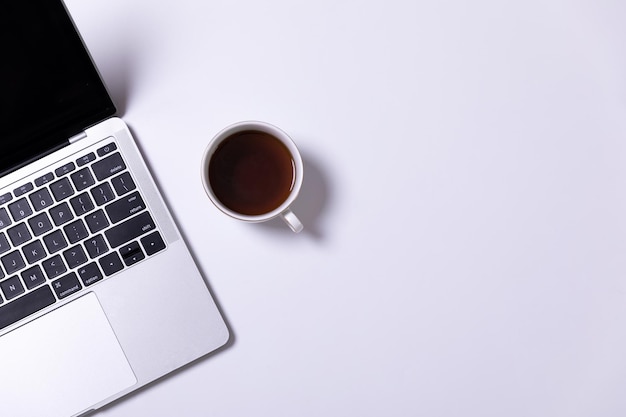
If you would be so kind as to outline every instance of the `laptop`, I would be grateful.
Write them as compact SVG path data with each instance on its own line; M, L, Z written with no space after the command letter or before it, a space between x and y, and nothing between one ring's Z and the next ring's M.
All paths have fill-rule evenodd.
M71 417L89 413L223 346L229 338L227 327L124 122L115 116L116 109L65 7L61 0L4 1L0 15L0 138L0 410L3 415L14 417Z

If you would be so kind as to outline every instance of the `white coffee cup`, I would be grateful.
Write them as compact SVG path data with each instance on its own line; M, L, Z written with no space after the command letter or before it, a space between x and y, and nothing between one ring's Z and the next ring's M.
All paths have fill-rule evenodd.
M258 121L244 121L228 126L215 135L204 151L201 166L201 177L204 188L211 201L219 210L233 218L248 222L263 222L280 216L294 232L298 233L303 230L303 225L292 211L290 207L298 195L302 185L303 177L303 164L301 156L293 140L283 131L277 127L267 123ZM283 201L267 211L250 213L245 210L239 210L232 203L228 204L221 200L220 196L226 201L224 190L226 184L230 187L237 187L237 181L234 172L242 172L242 166L235 167L229 165L228 170L220 168L225 165L222 155L228 147L233 148L233 141L247 135L251 138L256 132L260 140L270 141L274 139L284 146L288 152L291 159L291 179L287 189L281 190L282 195L286 195ZM245 178L253 178L262 177L264 171L257 171L253 177L249 175ZM237 195L241 196L246 187L239 187ZM229 177L220 183L218 179L225 175ZM241 165L243 161L234 163ZM264 136L269 135L271 139ZM270 168L269 172L274 172Z

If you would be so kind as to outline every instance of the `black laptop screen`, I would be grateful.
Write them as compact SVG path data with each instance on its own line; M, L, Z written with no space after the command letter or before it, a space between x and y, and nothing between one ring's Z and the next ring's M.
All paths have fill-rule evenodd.
M66 144L68 138L103 119L114 114L115 109L94 66L61 1L57 0L18 0L2 2L0 10L0 173L6 173Z

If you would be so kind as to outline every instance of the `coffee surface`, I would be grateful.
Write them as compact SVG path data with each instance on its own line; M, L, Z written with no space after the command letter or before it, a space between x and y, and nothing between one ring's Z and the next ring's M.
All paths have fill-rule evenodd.
M286 146L273 136L263 132L255 131L245 131L234 134L220 144L212 156L210 161L208 174L211 187L215 195L225 206L234 211L246 215L259 215L267 213L279 207L288 197L293 187L295 174L294 163L290 153Z

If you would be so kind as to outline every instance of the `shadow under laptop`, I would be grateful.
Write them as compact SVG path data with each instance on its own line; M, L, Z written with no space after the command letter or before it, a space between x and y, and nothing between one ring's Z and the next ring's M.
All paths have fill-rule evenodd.
M138 67L141 60L141 48L132 40L136 38L132 36L127 36L122 32L114 31L106 44L101 44L94 59L96 63L102 79L117 109L117 115L122 117L128 109L130 101L137 83L137 79L136 75L140 69Z
M301 233L312 237L316 240L324 240L324 233L320 223L320 219L331 198L331 191L329 183L322 169L320 167L321 165L308 151L300 149L304 166L304 174L302 187L298 197L293 204L291 208L304 225L304 229ZM294 234L281 218L275 218L266 222L255 224L254 226L277 233Z

